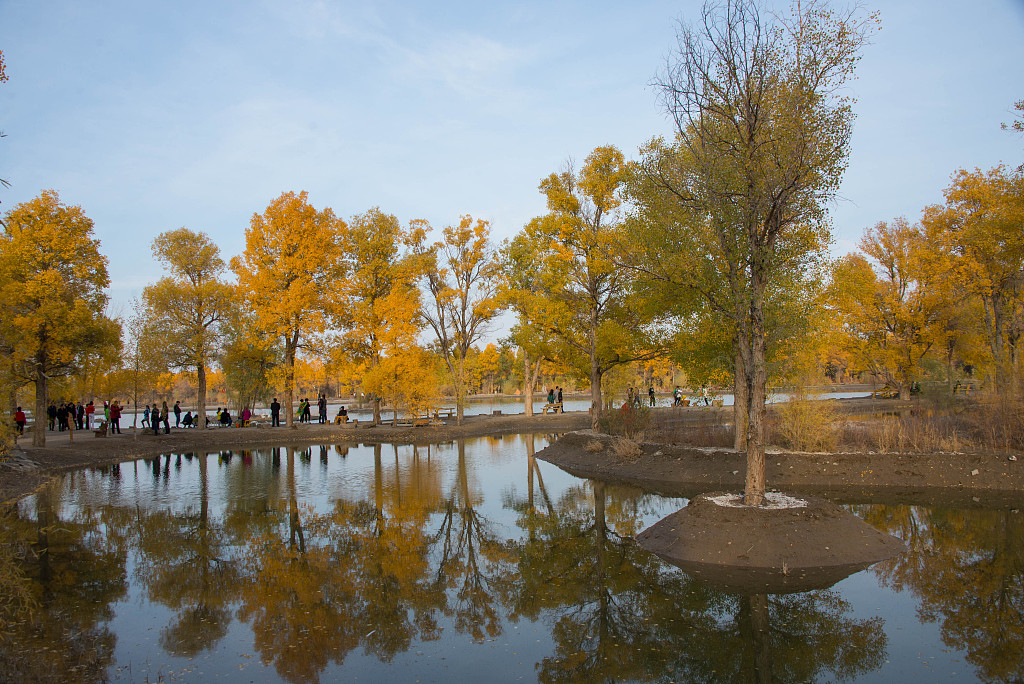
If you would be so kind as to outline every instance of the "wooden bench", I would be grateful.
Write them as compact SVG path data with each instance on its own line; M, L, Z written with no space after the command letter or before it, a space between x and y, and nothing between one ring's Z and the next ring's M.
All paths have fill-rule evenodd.
M541 411L545 414L550 410L554 413L564 413L563 406L562 402L557 402L553 403L546 403Z
M440 419L438 412L434 412L432 416L430 411L423 413L414 415L412 426L415 427L431 427L442 426L446 424Z
M107 422L101 421L96 428L93 428L93 432L95 437L107 437L107 430L108 426Z

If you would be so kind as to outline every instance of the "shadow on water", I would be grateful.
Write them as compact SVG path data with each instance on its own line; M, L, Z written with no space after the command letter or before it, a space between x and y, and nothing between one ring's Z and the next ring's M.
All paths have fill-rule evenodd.
M402 676L455 680L536 678L541 681L779 681L852 680L881 670L901 654L891 653L889 626L881 616L865 617L844 585L790 594L735 594L714 588L638 547L634 535L682 504L629 487L576 479L532 457L545 438L509 436L429 445L323 446L164 456L119 467L73 473L5 514L1 564L4 587L22 587L32 599L31 610L5 603L0 614L0 673L17 681L89 681L179 675L186 679L202 655L204 675L304 682L352 677L385 679L401 666ZM1024 676L1018 653L1024 652L1024 530L1019 512L1008 510L968 510L860 503L850 509L872 524L907 541L909 553L870 570L881 591L905 592L915 599L898 628L922 621L938 624L943 643L961 651L979 679L1008 682Z

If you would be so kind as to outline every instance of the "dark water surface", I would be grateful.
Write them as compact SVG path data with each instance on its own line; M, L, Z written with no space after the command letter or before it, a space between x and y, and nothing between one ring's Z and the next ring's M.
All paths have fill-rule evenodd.
M636 546L632 536L686 502L579 479L531 456L548 442L544 436L513 435L422 446L334 446L170 455L68 474L54 486L24 500L4 521L6 578L21 572L38 607L34 619L11 626L0 640L0 681L445 681L794 682L817 681L905 682L1018 681L1024 674L1024 517L1014 508L955 510L916 506L852 505L854 513L907 541L908 554L847 578L829 589L786 595L735 595L713 590Z

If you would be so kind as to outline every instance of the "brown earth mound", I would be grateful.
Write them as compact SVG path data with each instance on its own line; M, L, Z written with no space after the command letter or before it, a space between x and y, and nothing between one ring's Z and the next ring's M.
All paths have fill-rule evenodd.
M738 495L700 496L691 500L687 506L640 533L636 539L643 547L687 572L724 589L746 593L783 593L828 587L856 571L902 552L904 547L901 541L879 531L843 509L829 502L808 497L794 498L772 493L764 507L743 506Z

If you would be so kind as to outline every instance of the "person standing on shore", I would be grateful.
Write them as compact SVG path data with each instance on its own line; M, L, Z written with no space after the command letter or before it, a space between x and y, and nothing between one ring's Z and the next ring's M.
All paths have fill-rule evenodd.
M164 434L170 434L169 419L169 414L170 412L166 401L162 402L161 416L164 427Z
M180 425L181 413L182 413L179 401L176 401L173 409L175 417L175 426L177 429Z
M655 391L652 385L651 387L650 385L648 395L649 393L649 403L650 407L654 407L656 404Z
M280 427L280 412L281 406L276 397L274 397L272 402L270 405L272 427Z
M324 394L320 394L318 400L318 423L323 424L327 424L327 403L326 398Z
M151 415L151 423L154 433L154 435L158 435L159 433L160 411L158 406L154 403Z
M141 422L141 427L150 427L150 407L147 403L144 408L143 415Z
M95 411L95 407L94 403L91 399L85 407L85 429L91 429L92 425L92 419Z
M16 411L14 415L14 420L16 424L19 435L23 435L26 422L26 416L21 406L18 406Z
M122 434L119 426L119 422L121 411L120 406L115 399L109 407L110 423L110 428L108 432L111 434Z

